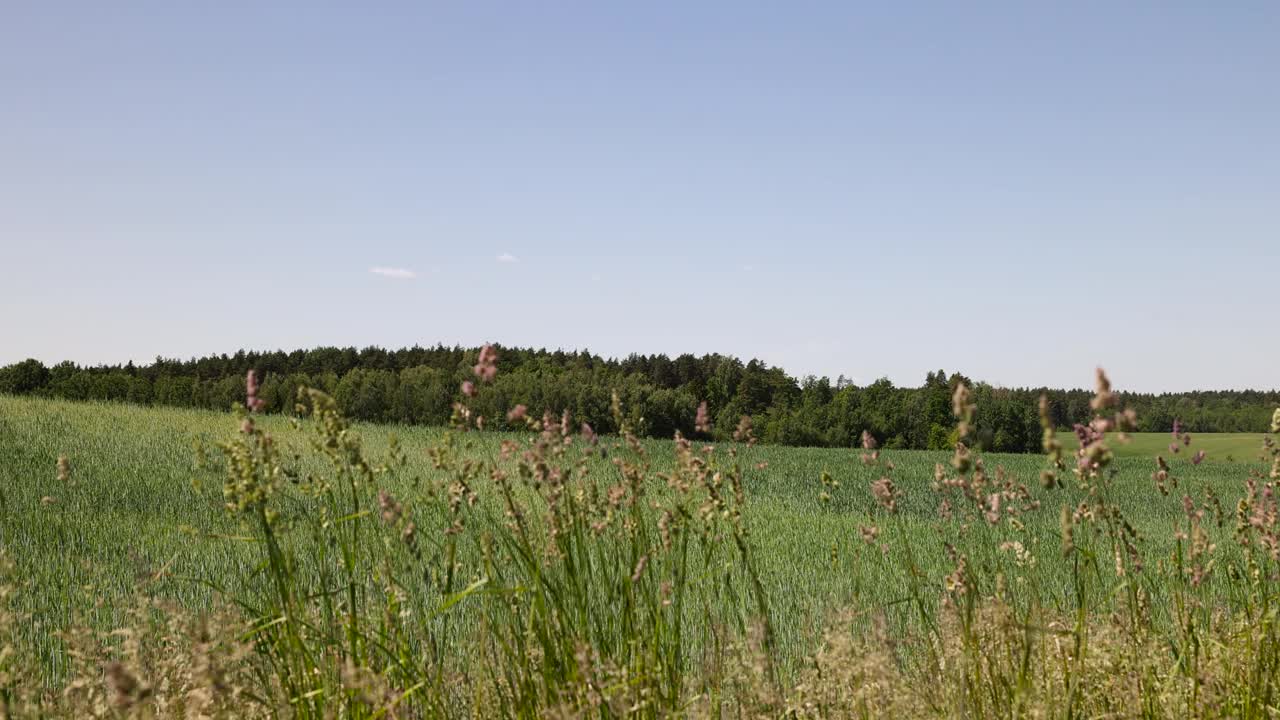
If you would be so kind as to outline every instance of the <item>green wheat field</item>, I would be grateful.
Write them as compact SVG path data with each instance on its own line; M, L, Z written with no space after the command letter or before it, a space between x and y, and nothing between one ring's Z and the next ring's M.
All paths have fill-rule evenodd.
M140 597L199 614L238 598L261 597L265 576L262 539L243 515L228 512L216 446L242 436L240 421L231 413L0 397L0 539L11 563L12 611L24 620L12 629L14 645L39 664L28 673L50 688L75 674L61 630L82 625L104 633L127 624ZM974 593L1009 592L1016 606L1068 617L1079 609L1080 563L1063 561L1061 511L1090 500L1084 487L1042 488L1039 478L1048 461L1037 455L987 455L986 473L1025 487L1018 514L986 523L979 512L941 517L934 470L951 462L950 452L886 451L872 462L861 451L736 445L732 448L743 471L742 519L763 596L767 597L773 673L794 683L830 641L827 631L838 616L863 629L881 621L903 633L926 633L939 619L919 609L938 605L961 552L976 579ZM1108 502L1121 509L1141 543L1131 561L1150 569L1141 584L1142 604L1154 628L1176 627L1187 589L1173 568L1184 552L1176 529L1188 519L1183 495L1207 510L1198 525L1214 539L1223 563L1241 559L1232 539L1235 505L1250 475L1268 471L1259 454L1263 435L1201 435L1172 455L1167 435L1138 435L1116 447ZM380 480L380 490L407 508L424 502L446 473L428 450L448 441L459 459L489 459L497 467L515 467L501 445L528 443L535 433L465 433L418 427L355 425L346 434L362 441L369 456L401 455L400 467ZM718 585L719 564L737 561L708 551L684 582L718 589L699 593L705 607L681 613L682 621L706 626L682 630L702 652L718 637L717 622L739 622L746 632L759 608L743 600L736 580ZM285 456L298 451L300 467L324 472L324 463L306 455L312 420L295 427L286 418L267 416L256 421ZM281 535L301 559L294 579L304 592L323 593L326 582L319 536ZM635 441L650 465L648 493L664 497L663 478L674 470L677 447L670 441ZM1126 581L1097 573L1090 613L1115 612L1125 604ZM629 452L617 438L601 438L602 452L581 461L603 478L620 472L612 459ZM457 627L481 632L486 620L471 597L454 597L449 614ZM1237 586L1221 584L1196 588L1194 596L1211 606L1239 601ZM1178 485L1166 496L1156 490L1156 453L1164 453ZM371 548L389 576L412 564L402 551ZM891 509L878 502L870 486L883 476L892 478L897 496ZM474 503L499 505L495 486L473 483ZM59 478L58 457L66 457L70 472ZM453 587L488 581L475 574ZM1193 465L1192 453L1204 449L1206 461ZM675 671L690 672L688 656Z

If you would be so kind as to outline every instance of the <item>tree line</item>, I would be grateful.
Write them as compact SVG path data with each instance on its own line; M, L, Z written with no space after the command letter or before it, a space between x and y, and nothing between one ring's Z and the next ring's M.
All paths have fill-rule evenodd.
M983 451L1040 452L1039 397L1047 396L1051 421L1063 430L1089 420L1091 391L1042 388L1001 388L941 370L929 373L920 387L898 387L885 378L861 387L842 378L792 377L780 368L723 355L632 355L621 359L603 358L591 352L497 347L500 371L493 383L481 383L469 406L491 420L490 427L506 428L506 411L522 403L533 413L570 411L575 422L587 422L600 433L616 431L610 400L616 391L631 429L644 437L670 437L677 431L689 437L729 438L743 415L751 416L756 436L764 442L800 446L852 447L866 431L888 448L945 449L953 442L952 392L959 381L968 384L977 403L976 440ZM0 368L0 393L223 410L244 401L245 374L253 368L262 381L258 394L268 412L295 413L298 387L320 388L335 397L345 415L365 421L447 425L462 382L471 379L479 348L437 346L398 349L321 347L307 350L262 352L244 351L185 360L158 358L150 364L82 366L68 361L49 367L33 358ZM1150 394L1118 392L1122 403L1138 412L1139 431L1169 432L1175 420L1188 432L1262 432L1267 429L1280 392L1244 390ZM706 402L712 423L711 433L695 433L694 420L700 402Z

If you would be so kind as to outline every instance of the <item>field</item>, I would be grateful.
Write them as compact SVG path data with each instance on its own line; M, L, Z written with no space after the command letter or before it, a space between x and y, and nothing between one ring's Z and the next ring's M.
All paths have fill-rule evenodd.
M588 624L616 613L626 581L648 572L669 580L652 586L655 609L670 606L671 580L694 597L663 623L641 632L685 638L679 657L662 661L666 671L694 676L697 659L751 638L753 623L764 623L772 682L797 688L833 645L830 630L842 623L859 633L886 632L902 637L930 637L957 603L955 582L967 587L967 598L998 598L1025 616L1071 618L1087 606L1089 615L1136 613L1160 642L1179 637L1190 599L1211 613L1249 603L1235 582L1188 584L1195 540L1216 546L1217 577L1250 562L1233 538L1235 505L1251 472L1265 474L1271 468L1257 459L1262 436L1198 436L1175 457L1164 451L1178 484L1166 497L1155 488L1153 455L1169 444L1168 435L1150 435L1118 447L1106 485L1106 503L1122 512L1132 530L1105 531L1077 518L1076 541L1083 554L1064 561L1062 508L1081 509L1098 495L1063 472L1063 488L1041 487L1044 456L987 455L984 492L967 508L962 489L948 496L933 487L937 464L948 467L953 454L887 450L873 460L859 451L736 445L716 448L717 455L732 449L742 472L743 503L725 500L705 522L719 541L692 540L689 567L659 559L656 521L642 557L568 546L611 583L604 589L582 588L583 598L599 596L604 608L581 607L574 617ZM60 631L78 625L104 632L129 625L140 597L195 614L237 602L265 613L273 564L264 558L263 526L225 509L224 479L236 463L217 459L216 445L246 436L232 414L0 397L0 544L13 566L11 611L28 620L9 628L15 648L37 661L29 670L43 687L58 687L77 673ZM504 537L496 520L474 544L453 546L442 531L449 516L420 511L417 530L428 555L450 549L444 573L385 596L371 589L408 570L414 559L368 530L344 550L377 566L376 570L342 569L351 558L322 547L379 509L325 516L322 499L289 499L300 528L313 513L331 521L315 532L282 532L277 540L300 559L288 572L322 616L341 616L363 602L373 616L389 601L440 608L456 650L485 668L483 636L495 621L515 623L509 609L486 610L479 593L494 590L502 552L486 545ZM455 433L418 427L357 425L341 437L358 436L370 458L393 457L394 472L369 474L392 501L379 500L384 522L394 525L415 508L438 502L472 457L517 474L517 460L503 442L527 445L536 433ZM637 441L640 457L648 457L646 499L633 512L679 503L674 477L698 467L670 441ZM297 452L303 475L354 472L342 461L307 454L317 421L294 428L281 416L263 416L253 428L270 432L282 457ZM614 483L625 475L612 460L634 453L616 438L602 438L610 457L594 455L566 464ZM448 490L480 508L502 508L501 495L488 477L470 475L466 490ZM447 632L435 616L404 639L405 648L428 648L432 632ZM898 655L903 674L938 661L921 647ZM347 572L350 601L312 600L327 593L335 573ZM609 529L596 542L624 542L635 530ZM528 696L495 692L519 715ZM715 682L675 684L694 697ZM1183 495L1205 512L1191 526ZM609 643L621 629L577 636ZM532 511L539 499L527 489L516 492ZM732 549L740 512L744 548ZM940 517L940 499L954 502L952 517ZM615 562L629 572L609 576L600 568ZM1210 461L1194 466L1189 457L1202 448ZM595 651L623 658L630 652L610 646ZM428 453L444 444L454 461ZM892 477L893 487L871 487L882 477ZM352 640L350 652L375 653ZM1175 693L1172 708L1189 700ZM546 687L529 695L549 698ZM1095 579L1081 579L1086 564Z
M1204 450L1206 462L1256 462L1265 435L1261 433L1197 433L1192 436L1193 446L1181 446L1178 454L1190 456ZM1122 458L1140 458L1148 460L1160 455L1171 458L1176 456L1168 450L1173 437L1167 433L1130 433L1129 442L1115 444L1115 456ZM1062 438L1066 447L1072 450L1078 448L1078 441L1073 434L1063 432Z

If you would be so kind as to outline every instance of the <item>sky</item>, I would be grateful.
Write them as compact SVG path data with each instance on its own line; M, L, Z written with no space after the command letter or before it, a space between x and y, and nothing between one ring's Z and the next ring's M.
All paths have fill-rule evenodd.
M502 344L587 350L600 354L718 352L762 360L791 372L913 385L940 367L999 385L1087 387L1101 364L1118 388L1149 391L1280 386L1280 41L1280 2L950 2L156 3L6 2L0 10L0 364L27 358L94 364L321 345Z

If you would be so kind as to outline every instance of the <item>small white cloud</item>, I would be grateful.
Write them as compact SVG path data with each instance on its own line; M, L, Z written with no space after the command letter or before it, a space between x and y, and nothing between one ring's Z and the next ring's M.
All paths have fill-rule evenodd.
M417 274L411 270L403 268L381 267L373 267L368 271L374 274L389 278L401 280L407 280L416 278Z
M502 253L496 257L498 262L503 263L514 263L519 262L517 257L509 253Z

